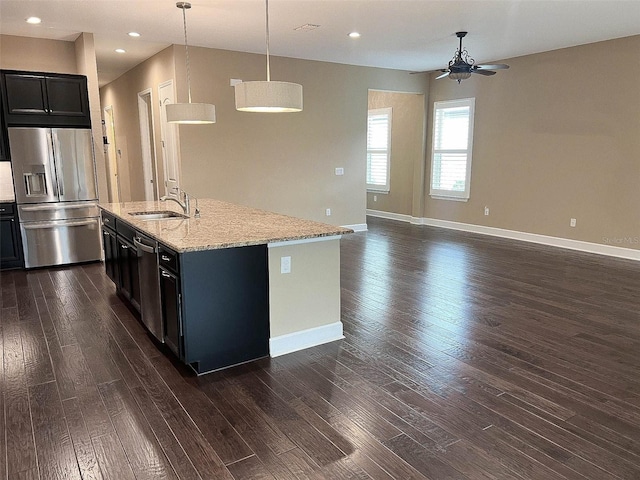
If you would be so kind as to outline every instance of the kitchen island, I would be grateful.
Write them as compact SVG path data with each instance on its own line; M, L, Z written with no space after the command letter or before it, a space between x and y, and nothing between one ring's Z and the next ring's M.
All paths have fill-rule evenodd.
M121 294L140 312L149 303L139 300L154 290L159 290L157 311L146 307L147 319L150 311L161 320L161 327L149 330L199 374L269 355L276 356L342 338L342 324L340 320L340 236L352 232L348 229L214 200L202 199L197 202L201 217L193 218L194 201L190 218L143 219L139 212L173 211L182 214L180 207L172 202L134 202L114 204L101 204L106 268ZM139 240L145 237L157 242L157 276L159 284L139 275L140 251Z

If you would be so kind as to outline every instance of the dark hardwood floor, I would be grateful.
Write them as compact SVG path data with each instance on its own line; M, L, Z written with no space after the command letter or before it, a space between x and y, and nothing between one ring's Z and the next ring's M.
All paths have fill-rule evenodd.
M344 479L640 479L640 262L626 261L487 237L369 218L370 231L342 239L342 303L345 340L197 378L156 346L122 302L99 264L1 274L1 282L0 443L0 478L5 479Z

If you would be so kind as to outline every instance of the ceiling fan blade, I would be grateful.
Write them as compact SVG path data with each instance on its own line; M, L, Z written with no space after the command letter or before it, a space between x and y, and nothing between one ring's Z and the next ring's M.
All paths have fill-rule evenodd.
M438 79L444 78L448 76L450 72L449 71L445 71L445 72L437 77L435 78Z
M498 72L487 70L477 70L475 69L471 71L471 73L484 75L485 76L491 76L496 74Z
M509 65L503 64L486 64L481 65L476 65L475 68L485 70L493 70L510 69Z
M428 73L431 71L412 71L408 73L412 75L418 74L421 74Z

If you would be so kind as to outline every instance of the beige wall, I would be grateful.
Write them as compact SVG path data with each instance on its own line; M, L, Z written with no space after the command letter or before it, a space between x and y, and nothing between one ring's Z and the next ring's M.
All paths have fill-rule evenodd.
M506 60L511 68L490 78L473 78L458 84L447 79L431 81L428 124L430 125L433 101L476 97L475 124L471 189L468 203L425 198L425 217L434 218L606 244L606 239L640 238L640 89L637 82L640 77L640 35ZM637 241L614 244L616 246L640 249ZM577 228L569 227L570 218L577 218ZM483 216L484 205L490 206L490 216ZM431 130L429 130L428 153L431 147ZM427 183L431 166L427 165Z
M75 43L72 42L4 35L0 35L0 68L31 71L62 73L69 73L74 74L78 73L76 61Z
M93 34L89 33L81 33L75 42L76 62L78 73L87 77L90 110L96 167L99 198L104 201L108 200L108 191L105 158L103 146L101 116L97 67Z
M214 102L217 110L217 124L205 126L180 126L183 187L197 196L214 198L338 225L365 224L366 195L365 176L368 89L397 90L425 93L428 82L426 76L409 75L405 72L284 58L272 57L272 79L301 83L304 89L304 109L302 113L284 114L261 114L236 112L233 88L229 86L229 79L260 80L265 78L265 57L260 55L201 48L190 48L193 102ZM176 48L176 67L180 99L186 102L183 50ZM344 176L335 176L335 167L345 168ZM332 208L332 217L325 217L325 208Z
M420 210L423 202L424 188L424 182L418 182L414 192L414 179L421 179L423 175L425 128L425 95L405 93L371 90L368 97L368 109L374 109L392 107L391 153L390 166L390 189L388 193L367 192L367 208L380 211L409 215L413 215Z
M309 243L285 245L269 249L268 261L269 269L270 338L275 337L335 323L340 321L340 240L326 240ZM283 256L291 256L291 273L282 275L280 261Z
M137 201L144 200L144 180L140 128L138 110L138 93L150 88L152 92L152 104L156 155L158 166L159 178L163 178L159 103L158 94L158 86L165 81L175 79L173 47L168 47L132 69L114 81L100 89L100 100L102 109L108 106L113 106L115 133L116 148L122 153L118 156L118 167L121 196L121 201Z

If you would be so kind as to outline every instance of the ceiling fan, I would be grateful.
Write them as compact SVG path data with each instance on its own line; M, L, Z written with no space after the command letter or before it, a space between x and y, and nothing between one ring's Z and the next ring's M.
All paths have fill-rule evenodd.
M496 75L496 72L491 70L509 69L509 65L503 64L480 65L476 65L474 59L470 57L467 50L462 48L462 40L468 33L461 30L461 32L456 32L456 36L460 39L459 47L456 51L453 58L449 63L447 68L438 71L444 72L435 79L447 77L460 83L462 80L467 79L473 74L478 74L486 76Z

